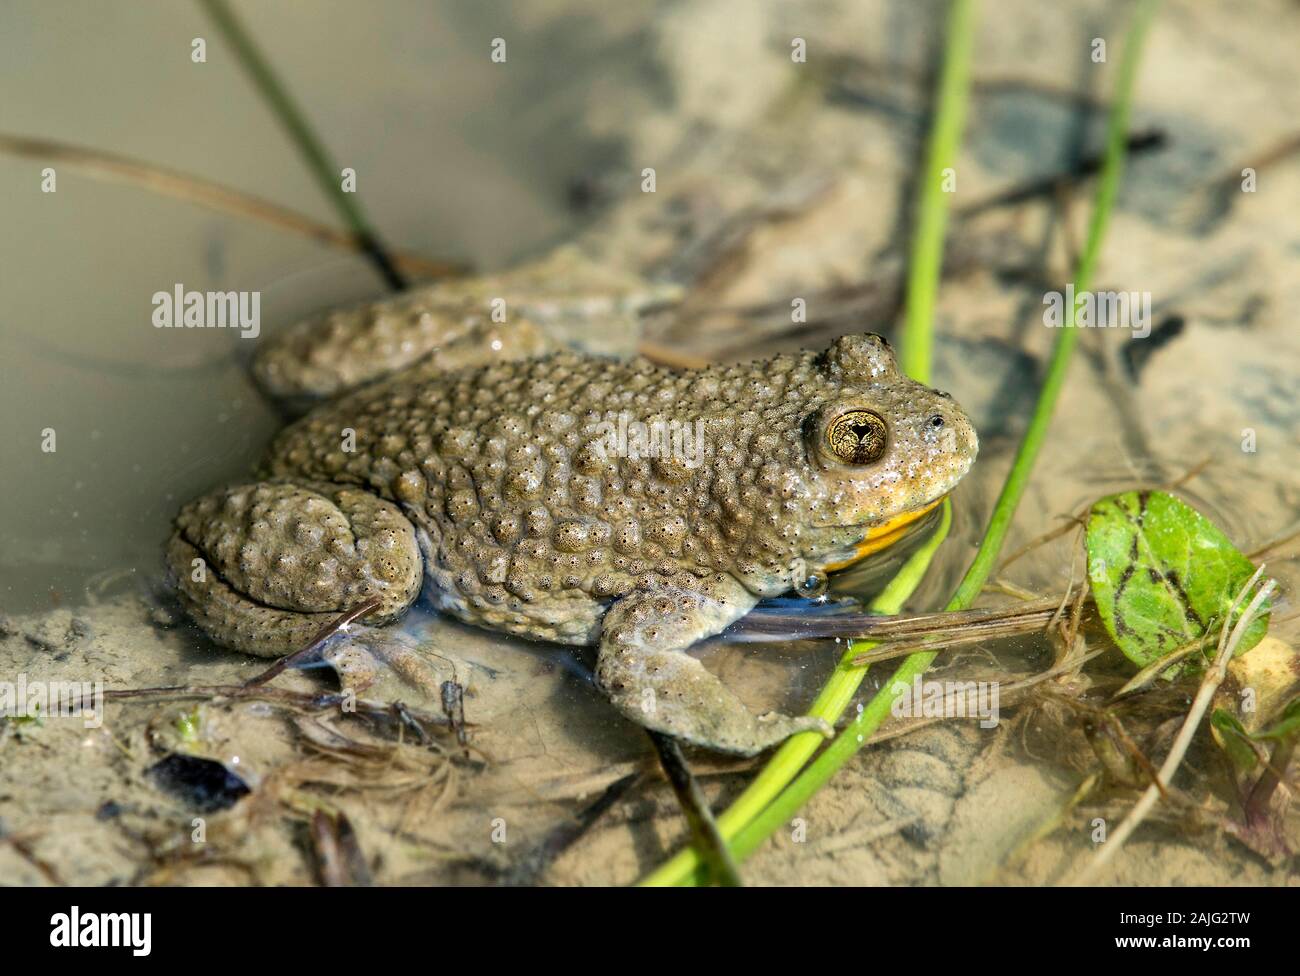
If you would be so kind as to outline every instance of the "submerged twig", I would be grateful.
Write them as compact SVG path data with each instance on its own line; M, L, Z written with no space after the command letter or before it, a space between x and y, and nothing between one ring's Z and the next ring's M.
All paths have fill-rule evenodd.
M1087 652L1075 660L1053 666L1047 670L1009 681L1002 676L982 677L978 680L995 680L999 687L999 707L1019 704L1026 694L1040 684L1073 672L1085 664L1106 652L1105 647ZM863 744L872 745L898 738L929 726L952 720L950 716L940 716L897 720L881 726ZM1072 698L1060 694L1061 699L1075 702ZM962 678L949 678L960 683Z
M645 770L635 770L610 783L596 800L581 811L575 819L563 823L556 828L535 848L510 870L503 880L507 885L528 886L536 885L550 866L592 828L606 812L632 792L645 778Z
M456 734L458 743L462 746L466 746L468 741L465 727L464 688L459 682L449 680L443 682L440 688L440 699L443 710Z
M651 730L646 730L659 755L661 764L686 818L695 849L705 867L722 886L735 887L743 885L735 861L697 782L691 773L677 741L671 737Z
M996 572L1000 576L1014 562L1035 549L1064 535L1074 526L1086 528L1087 518L1091 505L1069 515L1057 516L1066 520L1065 524L1040 535L1032 539L1003 559ZM1207 457L1187 469L1175 479L1163 483L1159 486L1165 490L1175 490L1204 472L1211 465L1213 458Z
M1162 673L1193 653L1203 648L1206 642L1205 634L1171 651L1159 659L1145 666L1112 695L1111 701L1115 701L1146 688Z
M950 626L936 626L927 633L914 635L927 638L919 643L897 639L891 642L879 644L853 658L855 664L863 665L893 659L919 651L936 651L986 640L1042 631L1053 623L1057 615L1061 598L1049 598L1031 603L1028 607L999 608L991 611L961 611L923 616L940 619L946 617L967 618Z
M995 209L1014 206L1066 193L1101 171L1104 159L1102 155L1094 153L1083 157L1067 169L1032 179L954 209L954 216L958 218L970 218ZM1163 129L1152 128L1130 132L1126 137L1126 150L1133 155L1165 149L1169 141L1168 135Z
M1276 743L1264 762L1264 767L1258 779L1250 791L1244 804L1244 820L1248 828L1265 821L1273 794L1282 783L1295 752L1296 746L1296 736L1292 734L1285 737Z
M638 344L638 354L658 364L679 369L699 369L707 367L712 363L709 359L690 353L686 353L672 347L650 340L642 340Z
M296 711L309 712L340 711L346 706L356 716L393 729L409 728L414 721L426 732L432 729L443 731L450 730L450 723L445 717L397 703L376 702L335 692L321 693L298 692L274 687L239 685L180 685L104 690L104 700L123 701L191 700L234 701L259 701Z
M1269 555L1273 555L1275 550L1300 538L1300 527L1289 529L1246 554L1249 559L1253 561Z
M0 153L47 162L74 170L93 178L126 184L197 205L216 212L258 221L332 247L363 254L366 246L356 235L319 222L294 210L214 181L129 157L49 139L0 134ZM394 264L409 273L431 279L463 275L468 269L460 263L434 260L402 251L389 252Z
M382 601L377 597L372 598L347 611L320 629L306 646L296 652L281 657L269 668L245 682L245 688L251 688L266 684L285 670L306 662L316 657L327 643L336 636L347 631L348 626L354 621L380 606Z
M743 635L745 639L800 640L834 637L866 637L882 640L965 632L970 629L996 628L1004 622L1016 627L1016 632L1035 629L1035 624L1047 622L1061 597L1030 599L1016 605L970 610L897 615L862 613L836 613L821 616L763 612L750 614L727 630L728 634Z
M377 597L373 597L342 614L321 628L302 649L279 658L271 666L240 685L188 686L171 686L105 691L105 699L126 700L153 697L192 698L259 699L300 710L317 711L332 708L345 708L369 719L392 725L396 730L411 729L423 743L429 741L428 728L452 729L463 746L466 742L463 710L457 715L436 716L410 707L400 702L386 703L368 702L349 693L312 695L267 687L268 683L286 670L316 658L329 642L346 631L351 623L378 607L382 601Z
M370 871L350 821L342 811L330 814L321 809L316 809L309 822L309 835L311 839L321 884L327 887L371 886L373 882Z

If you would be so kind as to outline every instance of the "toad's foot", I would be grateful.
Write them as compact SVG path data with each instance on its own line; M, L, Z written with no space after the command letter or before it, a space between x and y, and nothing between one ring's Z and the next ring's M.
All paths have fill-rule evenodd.
M337 674L341 688L359 695L376 685L388 673L394 673L403 684L413 689L427 701L439 701L441 684L436 670L417 650L377 633L370 633L356 640L327 647L321 655Z
M374 598L380 605L361 619L368 623L387 623L400 617L419 595L424 566L412 526L396 506L354 487L288 481L269 481L229 487L204 496L181 509L166 556L184 606L201 628L216 644L270 658L297 651L343 612Z
M752 608L757 599L733 579L722 575L703 580L688 576L682 585L632 593L611 607L604 618L596 681L620 711L636 723L708 749L751 756L801 731L817 731L829 736L831 730L822 719L770 713L756 717L727 687L683 650L701 639L717 633Z

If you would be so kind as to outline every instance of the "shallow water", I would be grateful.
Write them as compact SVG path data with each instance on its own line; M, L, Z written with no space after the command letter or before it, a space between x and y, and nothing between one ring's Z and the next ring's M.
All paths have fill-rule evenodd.
M0 517L0 595L11 612L75 602L104 573L152 573L176 505L216 482L246 472L275 428L275 413L255 395L240 364L250 344L231 331L155 330L150 296L179 282L194 290L259 290L267 329L333 305L380 295L383 286L366 264L271 227L218 214L134 187L93 180L56 163L56 193L38 193L42 163L0 155L0 178L10 232L0 243L0 367L4 377L0 432L13 464ZM588 217L567 204L566 189L608 160L608 143L586 129L584 93L561 68L584 53L612 97L629 90L645 59L637 50L611 51L628 27L591 15L578 22L557 9L548 20L495 4L380 4L363 18L342 2L318 4L308 18L290 5L255 5L243 13L251 30L270 41L276 64L343 165L357 169L363 205L388 239L416 253L496 268L571 235ZM334 225L338 219L196 5L17 4L7 5L0 82L8 93L0 129L115 153L225 183ZM521 38L509 70L495 70L480 51L503 29ZM189 61L194 36L209 41L207 63ZM41 430L56 430L58 452L40 454ZM544 45L546 57L523 43L525 35Z
M758 356L855 330L887 331L898 310L877 293L899 274L903 208L924 102L911 78L925 62L930 10L907 4L819 4L798 26L819 50L890 68L792 85L786 52L789 5L715 2L626 13L574 3L533 6L440 4L318 5L310 22L286 5L241 7L338 158L358 170L362 202L392 245L496 269L573 238L615 266L697 282L689 314L646 321L649 337L689 355ZM152 329L150 295L169 287L259 289L267 334L319 309L381 293L369 266L283 232L58 168L58 193L36 193L39 164L0 155L8 233L0 243L0 431L9 461L0 516L0 671L71 679L93 672L113 688L241 682L266 664L214 649L187 626L160 619L161 544L180 502L249 471L281 420L246 378L249 343L231 332ZM1300 186L1294 161L1269 170L1267 192L1206 216L1204 183L1248 145L1265 147L1295 124L1296 66L1281 37L1213 5L1177 5L1157 29L1141 96L1141 120L1170 133L1167 152L1133 160L1102 268L1109 283L1152 291L1159 316L1183 315L1186 329L1148 357L1135 384L1120 372L1127 335L1087 335L1004 553L1016 551L1104 493L1173 481L1208 458L1211 464L1180 490L1246 551L1294 528L1300 509L1300 423L1293 395L1300 350L1287 310L1300 304L1294 214ZM589 683L592 655L504 638L416 611L382 638L417 649L444 679L463 684L476 765L436 796L384 782L350 809L366 852L390 866L384 881L493 880L513 862L488 842L480 825L499 814L532 846L622 774L650 765L644 735L617 716ZM191 7L16 4L6 13L0 83L29 97L6 100L0 130L60 139L211 177L333 222L328 208L213 33ZM750 877L769 882L944 883L1058 880L1086 844L1061 833L1025 855L1018 845L1077 785L1053 729L1031 724L995 737L949 722L862 754L807 811L818 832L806 850L780 840L754 861ZM1048 344L1034 274L1056 281L1067 257L1042 203L955 223L952 233L974 256L942 283L935 382L969 408L982 435L982 459L954 496L954 528L911 606L941 607L969 562L1021 432ZM54 823L37 844L64 881L244 881L211 868L146 869L185 808L141 787L138 775L180 704L110 705L107 727L133 756L127 763L107 736L51 723L33 734L65 761L56 768L13 737L1 742L0 822L13 829ZM1095 113L1070 114L1051 90L1091 15L1072 13L1067 37L1028 1L991 18L980 71L1029 78L1018 94L975 99L960 195L973 200L1056 169L1072 133L1095 147ZM558 861L546 881L631 882L678 846L682 827L667 791L647 788ZM804 709L844 651L837 641L752 643L717 638L698 652L754 708ZM303 762L304 747L263 704L206 710L201 749L258 781ZM1117 880L1146 884L1280 879L1231 845L1206 855L1157 830L1140 838ZM1006 580L1041 595L1058 594L1082 572L1070 533L1012 563ZM952 673L1040 667L1047 644L1030 637L956 655ZM239 840L267 855L263 883L310 882L303 853L272 828ZM1293 546L1268 565L1283 583L1273 634L1295 644ZM736 764L693 755L712 799L732 797L745 781ZM901 552L836 579L833 595L867 598ZM809 294L813 321L800 331L751 309ZM775 198L801 200L793 215L756 222L739 257L722 245ZM1250 63L1235 103L1216 97L1211 68ZM388 675L371 694L439 710ZM322 670L284 676L293 690L332 689L334 678ZM633 190L643 165L659 167L662 190L652 197ZM489 65L485 39L507 36L510 67ZM108 800L132 807L122 823L94 816ZM209 35L208 63L189 62L189 39ZM36 884L31 865L5 863L12 876ZM40 451L43 429L54 428L58 450ZM1241 450L1243 428L1256 432L1257 451Z

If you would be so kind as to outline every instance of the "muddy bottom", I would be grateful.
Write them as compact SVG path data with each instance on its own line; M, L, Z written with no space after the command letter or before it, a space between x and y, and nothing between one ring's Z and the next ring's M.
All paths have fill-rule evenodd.
M505 638L418 610L383 635L358 630L345 640L389 642L419 656L435 680L420 689L386 672L353 703L330 666L284 672L255 695L231 693L269 665L206 643L161 591L162 564L113 560L54 601L35 585L0 620L0 679L28 682L99 682L110 695L93 719L0 721L0 880L7 884L631 884L686 843L686 827L644 733L621 718L591 684L592 653ZM1300 346L1291 311L1300 304L1293 202L1300 198L1300 165L1283 155L1257 195L1224 198L1219 187L1242 155L1285 143L1296 117L1295 7L1260 1L1256 17L1190 2L1167 4L1156 25L1138 96L1139 122L1165 134L1161 150L1134 153L1106 246L1098 285L1154 295L1151 336L1093 329L1085 335L1003 555L1016 554L1108 492L1174 483L1246 553L1296 530L1300 507L1300 411L1294 393ZM904 273L906 211L925 118L928 14L872 4L826 3L804 33L823 70L792 76L785 5L708 2L609 30L654 49L661 83L635 118L599 111L570 91L594 133L620 146L619 159L588 178L604 188L661 159L658 193L611 191L566 230L590 260L681 286L682 301L641 321L642 341L681 358L735 361L867 330L893 334ZM1073 247L1084 235L1092 183L985 207L976 204L1071 169L1066 144L1097 150L1101 112L1058 96L1072 85L1101 98L1091 75L1060 77L1094 27L1086 11L1063 18L1025 0L988 11L939 307L935 382L965 405L981 435L981 458L954 496L954 528L910 609L941 607L970 560L1029 412L1055 332L1042 324L1042 293L1068 280ZM1080 790L1101 767L1066 699L1132 667L1113 649L1007 705L993 728L962 718L914 726L895 719L742 868L749 884L1055 884L1072 877L1095 853L1098 821L1115 826L1139 792L1108 784ZM1300 824L1288 804L1279 808L1270 851L1231 836L1235 799L1211 740L1201 734L1175 784L1186 804L1159 805L1102 877L1105 884L1291 885ZM833 640L752 643L717 638L694 651L756 710L804 710L845 649ZM224 418L195 417L194 444L233 421L242 433L209 456L211 480L192 457L153 480L133 534L164 540L175 497L241 475L271 417L248 384ZM1067 530L1000 569L979 605L1061 594L1083 576L1080 535ZM944 677L1017 681L1044 671L1056 650L1045 637L1031 636L949 651L938 660ZM1295 544L1269 554L1267 572L1281 582L1268 651L1290 661L1299 636L1294 603ZM743 790L758 763L690 753L691 765L715 808ZM1167 718L1133 714L1134 728L1168 746ZM700 37L732 37L722 74ZM863 702L888 678L889 665L874 666L858 697ZM286 298L287 320L314 309L312 295ZM840 596L869 596L866 577L839 582ZM791 322L791 295L806 299L807 319ZM1214 85L1225 76L1238 87L1231 105Z

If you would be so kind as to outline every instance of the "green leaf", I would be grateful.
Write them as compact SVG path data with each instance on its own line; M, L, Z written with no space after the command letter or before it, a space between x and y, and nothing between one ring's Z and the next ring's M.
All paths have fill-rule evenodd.
M183 745L188 745L196 742L200 739L201 716L199 707L195 706L192 710L179 714L175 720L175 728Z
M1223 709L1216 709L1211 716L1211 723L1216 739L1235 766L1242 771L1250 771L1258 763L1258 757L1249 742L1250 736L1237 718Z
M1267 729L1256 733L1253 737L1258 740L1276 739L1280 740L1297 733L1300 729L1300 697L1293 700L1286 706L1277 722Z
M1208 635L1216 640L1233 600L1256 569L1215 524L1178 498L1161 491L1132 491L1104 498L1093 504L1087 528L1088 576L1102 621L1121 651L1140 668L1153 664L1180 647ZM1267 605L1246 631L1236 651L1238 655L1250 649L1266 634L1268 622ZM1204 657L1198 653L1165 674L1168 678L1203 665Z

